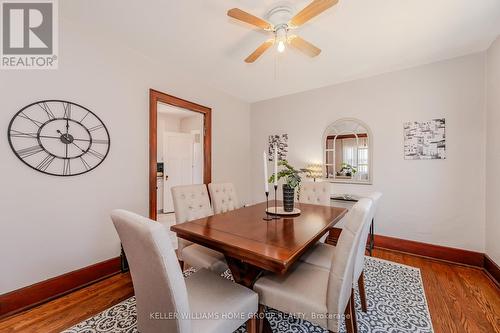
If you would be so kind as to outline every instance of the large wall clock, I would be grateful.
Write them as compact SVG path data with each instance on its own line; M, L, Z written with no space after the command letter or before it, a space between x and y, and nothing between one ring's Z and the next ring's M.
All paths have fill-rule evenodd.
M108 154L110 147L110 139L108 130L98 116L88 109L80 105L71 102L59 100L45 100L28 105L20 110L11 120L8 130L8 138L10 146L17 157L28 166L43 173L58 176L75 176L91 171L102 163Z

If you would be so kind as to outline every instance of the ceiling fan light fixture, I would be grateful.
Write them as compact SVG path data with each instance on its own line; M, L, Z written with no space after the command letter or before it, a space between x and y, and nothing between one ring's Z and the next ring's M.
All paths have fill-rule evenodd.
M285 43L287 42L287 27L285 26L281 27L279 27L276 29L275 38L275 43L277 43L277 50L279 53L283 53L284 52L286 47Z
M285 44L281 39L278 43L277 49L279 53L283 53L285 50Z

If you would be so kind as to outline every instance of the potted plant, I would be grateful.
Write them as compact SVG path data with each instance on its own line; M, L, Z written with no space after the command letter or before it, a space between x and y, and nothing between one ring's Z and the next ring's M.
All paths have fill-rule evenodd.
M338 175L343 175L349 177L353 177L357 171L357 169L349 164L347 163L342 163L341 168L341 169L338 173Z
M293 167L286 160L282 160L278 162L278 166L283 168L278 172L278 181L283 178L286 180L282 187L283 189L283 203L285 212L293 212L294 208L295 189L300 185L301 179L300 174L305 171L301 170L298 170ZM269 179L269 183L273 183L275 179L274 173Z

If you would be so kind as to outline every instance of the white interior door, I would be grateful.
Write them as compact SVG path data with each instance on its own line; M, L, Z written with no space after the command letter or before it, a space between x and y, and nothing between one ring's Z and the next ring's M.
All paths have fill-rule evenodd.
M203 164L204 160L203 153L203 148L201 130L191 130L190 133L194 135L193 154L193 184L203 184L203 175L204 177L203 168Z
M193 184L193 150L194 136L193 134L183 133L165 132L164 137L164 197L163 210L166 214L174 211L173 202L171 192L172 187L180 185L188 185Z

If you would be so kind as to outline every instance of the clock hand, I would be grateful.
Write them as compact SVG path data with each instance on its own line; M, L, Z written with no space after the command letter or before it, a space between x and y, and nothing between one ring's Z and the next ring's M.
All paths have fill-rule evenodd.
M84 152L86 151L79 146L73 142L70 143L76 146L76 147L82 151L82 153L86 153Z
M41 135L38 137L43 138L60 139L60 136L56 137L57 136L51 136ZM90 142L90 140L88 139L73 138L74 141L81 141ZM66 134L61 133L61 135L67 136L66 135Z
M60 135L59 137L53 136L47 136L41 135L38 137L43 138L49 138L56 139L60 139Z
M56 130L58 131L56 132L65 138L68 139L69 137L68 131L66 131L66 134L62 133L60 130Z

